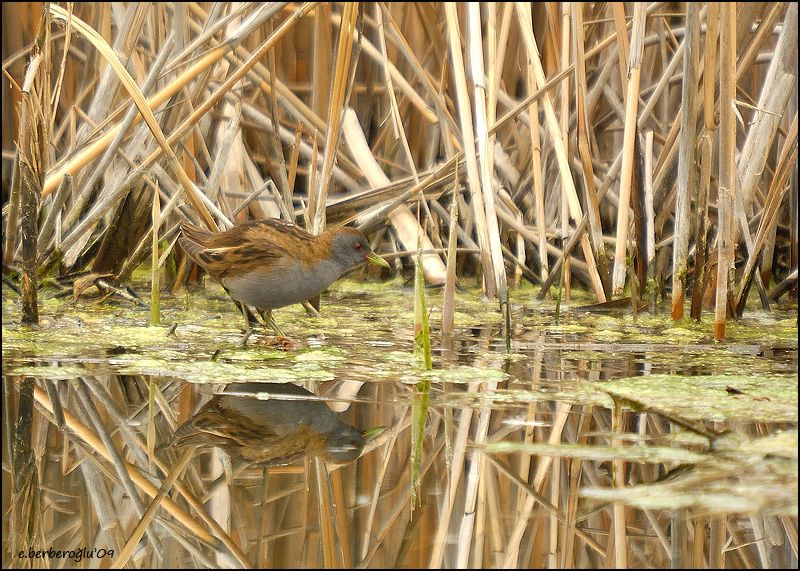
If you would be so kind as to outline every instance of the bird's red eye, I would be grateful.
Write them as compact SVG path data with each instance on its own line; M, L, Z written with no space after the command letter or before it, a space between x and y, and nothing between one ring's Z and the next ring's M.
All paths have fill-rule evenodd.
M356 251L360 251L362 249L362 245L360 242L356 242L354 246L354 247Z

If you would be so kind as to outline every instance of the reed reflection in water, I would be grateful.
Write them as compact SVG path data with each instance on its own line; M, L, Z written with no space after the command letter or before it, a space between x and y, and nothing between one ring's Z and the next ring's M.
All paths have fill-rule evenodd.
M248 383L212 386L134 376L90 375L69 382L37 380L34 389L33 439L39 475L41 545L74 544L121 551L140 518L123 480L130 477L143 508L148 506L163 480L172 475L183 451L192 450L187 468L161 503L131 566L257 565L263 567L359 566L363 567L486 566L603 567L623 561L629 566L669 567L675 560L687 565L760 567L766 563L782 566L796 561L792 541L795 518L785 511L773 513L776 503L757 513L733 513L690 505L676 509L642 509L611 501L593 501L580 496L583 488L601 488L641 495L641 484L680 486L680 494L705 493L708 481L739 486L741 474L714 472L716 464L702 461L700 469L661 459L625 461L607 450L671 450L695 461L711 453L708 443L679 437L673 424L655 412L643 413L566 400L535 398L523 405L523 395L557 386L549 359L515 362L508 369L512 378L498 387L498 395L518 394L502 403L452 383L439 384L432 393L424 437L418 504L413 504L411 486L411 411L417 401L416 386L401 382L363 383L338 415L326 403L344 383L316 383L316 394L293 384ZM524 445L591 445L608 458L566 457L556 449L527 452ZM746 438L788 427L784 424L742 423L728 427ZM3 412L17 409L19 378L7 378ZM561 359L560 385L565 387L565 371L601 373L599 368ZM473 430L482 416L488 419L483 444L476 442ZM474 539L465 543L461 537L468 518L473 518ZM10 471L4 471L4 501L8 507ZM365 437L371 427L388 427L376 438ZM147 433L152 433L155 458L150 462ZM512 442L521 446L504 452L495 444ZM17 526L15 546L28 541ZM769 533L770 543L754 542L760 533ZM9 536L5 536L4 558L9 563ZM476 509L467 511L473 491Z

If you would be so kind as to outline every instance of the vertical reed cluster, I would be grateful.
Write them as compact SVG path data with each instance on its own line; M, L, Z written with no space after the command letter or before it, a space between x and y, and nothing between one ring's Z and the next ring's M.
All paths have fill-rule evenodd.
M4 162L4 274L69 273L90 269L126 280L160 239L171 253L181 217L217 229L248 219L281 215L318 232L327 224L351 223L380 232L378 248L400 253L403 266L412 267L420 234L425 282L440 285L447 280L446 252L454 202L460 212L456 225L459 276L480 275L485 294L506 308L513 283L523 278L539 286L543 297L555 281L589 288L599 303L629 294L669 297L673 318L682 319L689 291L692 318L715 306L716 335L723 338L725 319L743 312L753 285L763 308L797 285L797 127L797 6L793 3L700 3L679 8L659 3L305 3L267 5L218 3L207 11L203 5L78 3L66 9L55 4L9 5L4 11ZM45 47L53 56L41 83L41 105L32 108L25 70L37 66ZM190 267L179 252L169 285L184 283ZM28 166L35 163L41 176L41 203L34 199ZM38 144L42 156L31 163L30 150ZM419 201L421 218L411 213Z

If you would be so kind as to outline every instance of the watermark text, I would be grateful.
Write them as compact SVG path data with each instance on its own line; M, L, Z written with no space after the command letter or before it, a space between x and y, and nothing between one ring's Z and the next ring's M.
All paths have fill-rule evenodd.
M31 548L27 550L20 550L17 555L19 559L44 559L45 557L51 559L70 559L77 563L85 559L103 558L108 557L114 559L114 549L92 548L82 547L77 549L69 550L58 550L51 547L47 550Z

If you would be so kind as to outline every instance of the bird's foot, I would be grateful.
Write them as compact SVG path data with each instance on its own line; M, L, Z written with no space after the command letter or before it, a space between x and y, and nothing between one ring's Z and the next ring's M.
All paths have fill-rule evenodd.
M298 343L290 338L279 335L266 337L262 342L266 346L286 351L295 351L298 347Z

